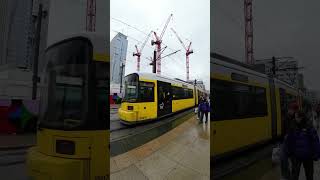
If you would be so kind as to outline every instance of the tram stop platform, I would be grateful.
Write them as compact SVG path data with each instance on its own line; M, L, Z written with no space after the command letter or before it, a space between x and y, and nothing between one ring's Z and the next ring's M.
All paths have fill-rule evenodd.
M260 180L280 179L281 177L280 167L278 166L268 171L264 174ZM320 161L316 161L314 164L314 180L319 180L320 178ZM306 178L304 174L304 171L303 166L301 166L299 180L306 180Z
M258 150L252 151L254 152L249 152L240 157L233 159L232 162L225 162L219 165L219 167L216 166L214 175L212 179L225 180L249 179L252 180L271 180L269 179L277 180L281 180L281 175L280 164L273 164L271 159L272 155L272 150L277 144L269 144ZM314 180L320 179L320 160L314 162ZM303 166L301 166L300 171L299 180L306 180Z
M110 167L111 179L121 180L132 179L146 180L163 179L174 179L176 180L181 179L186 180L201 179L205 180L210 178L210 121L206 124L199 124L194 114L193 116L168 132L138 147L127 152L115 156L110 159Z
M281 177L281 172L280 167L279 165L275 167L265 172L265 173L260 180L278 179L282 178ZM314 161L314 180L319 180L320 178L320 160L316 161ZM305 177L303 165L302 165L300 169L299 180L306 180L306 177ZM320 135L319 129L318 131L318 135Z
M31 147L35 145L36 143L36 134L28 133L30 134L23 134L19 135L13 134L0 134L0 151L3 150L19 149L23 149Z

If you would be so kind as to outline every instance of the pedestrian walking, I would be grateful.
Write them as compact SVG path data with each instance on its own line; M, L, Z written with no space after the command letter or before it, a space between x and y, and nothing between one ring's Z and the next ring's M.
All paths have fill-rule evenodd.
M317 104L316 109L316 124L317 130L319 130L319 126L320 114L320 104Z
M294 102L289 105L288 111L285 118L284 130L284 132L282 137L280 140L281 145L280 146L280 161L281 173L282 179L286 179L286 180L290 179L290 172L289 163L288 150L286 145L285 142L287 138L288 134L290 128L292 128L294 121L294 115L298 110L298 105Z
M205 97L200 105L200 113L201 111L200 119L200 123L204 122L203 121L203 116L206 116L206 120L205 123L207 123L208 119L208 114L210 110L210 107L208 102L206 98Z
M295 123L294 127L290 130L286 139L286 145L288 152L289 157L291 158L292 164L292 180L298 180L299 178L300 168L302 164L304 168L305 174L307 180L313 180L314 168L314 161L319 159L320 155L320 147L319 138L317 132L314 127L309 124L307 119L305 113L300 111L295 113Z
M200 114L201 116L200 110L200 106L203 100L203 98L204 97L200 96L198 101L197 114L197 120L200 120Z

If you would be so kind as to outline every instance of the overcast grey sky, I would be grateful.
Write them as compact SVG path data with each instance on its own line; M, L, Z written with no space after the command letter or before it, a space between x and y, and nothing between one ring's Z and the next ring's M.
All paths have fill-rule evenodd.
M169 15L173 12L173 17L168 26L163 38L163 43L168 46L163 55L168 54L176 50L182 49L178 53L162 60L161 70L161 74L173 78L186 79L186 68L185 51L170 28L173 27L181 37L185 44L189 43L186 39L191 40L194 53L190 55L190 79L200 79L204 81L207 89L209 89L210 79L210 66L209 61L210 57L210 11L209 0L202 0L201 1L189 0L111 0L110 40L116 35L116 31L128 35L128 45L126 69L126 74L136 72L136 57L131 56L135 49L133 45L137 44L140 49L141 44L135 40L142 42L146 39L146 35L138 31L112 19L115 18L125 22L147 33L153 30L160 34ZM145 57L152 57L154 47L151 44L151 39L155 37L151 36L142 52L140 72L151 72L150 62Z
M50 7L50 11L49 22L48 39L47 41L49 46L55 39L59 39L62 36L66 34L81 32L86 30L85 26L86 24L86 0L51 0ZM96 32L99 33L107 34L109 30L109 17L107 13L109 13L109 6L106 4L110 3L106 0L96 0L97 9L96 10Z
M316 0L303 1L299 0L269 0L265 1L253 1L254 55L255 59L268 58L275 56L292 56L298 60L300 65L306 68L302 71L305 77L306 88L320 90L320 82L316 80L320 75L320 56L319 52L320 34L320 27L319 23L320 11L320 1ZM222 54L239 60L244 61L244 23L243 0L216 0L211 2L211 51L217 52Z

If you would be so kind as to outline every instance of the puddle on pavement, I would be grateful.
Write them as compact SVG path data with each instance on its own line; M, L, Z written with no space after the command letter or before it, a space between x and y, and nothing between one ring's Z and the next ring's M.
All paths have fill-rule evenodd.
M203 124L199 125L199 128L196 128L198 132L198 137L205 140L209 140L210 138L210 123L206 124Z

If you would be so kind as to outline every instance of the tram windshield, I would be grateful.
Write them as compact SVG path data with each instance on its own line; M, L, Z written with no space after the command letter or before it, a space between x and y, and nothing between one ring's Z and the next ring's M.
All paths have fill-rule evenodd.
M136 74L131 74L127 76L126 76L124 80L125 82L125 94L123 100L123 101L130 102L136 102L138 99L138 82L139 84L138 75Z
M96 70L101 71L101 65L89 64L92 59L92 53L93 49L91 43L86 39L80 38L78 39L72 39L53 46L46 51L46 59L47 65L45 69L43 85L41 92L40 127L67 130L79 130L91 128L101 127L96 119L106 115L103 110L101 112L102 107L106 111L105 107L107 103L107 86L101 86L102 83L96 78L97 74ZM107 128L106 121L102 127ZM106 103L101 103L102 98L104 102Z

